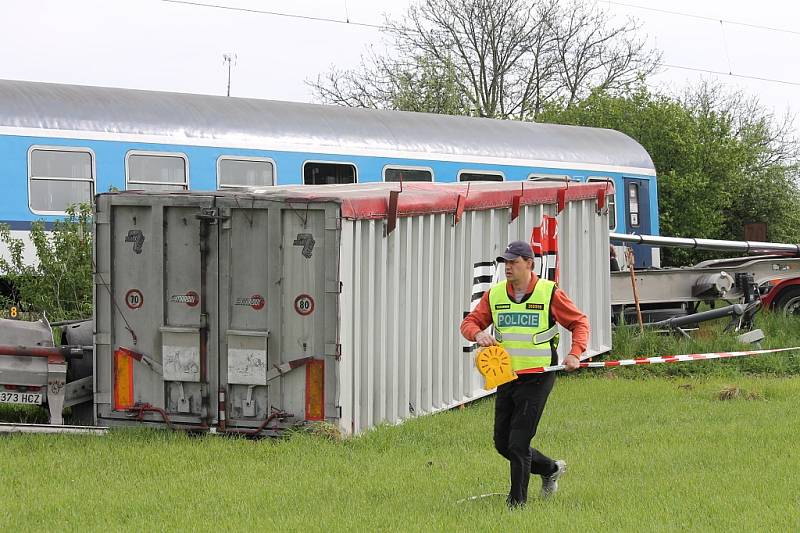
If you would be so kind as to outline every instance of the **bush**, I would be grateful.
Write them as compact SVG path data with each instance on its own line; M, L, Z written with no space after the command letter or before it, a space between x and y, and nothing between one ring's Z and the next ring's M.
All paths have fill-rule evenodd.
M646 329L644 333L639 333L638 327L617 327L613 335L613 349L606 359L620 359L687 354L754 350L760 347L738 343L736 339L738 333L722 331L730 319L722 319L708 323L702 324L699 330L692 332L690 339ZM729 359L633 366L609 369L617 377L635 378L652 377L717 376L763 375L778 376L800 375L800 351L794 351ZM755 327L762 329L765 334L760 349L800 347L800 318L761 310L756 317Z
M12 296L1 296L3 307L15 306L24 311L43 314L51 321L67 320L92 317L92 253L91 208L88 204L68 208L66 217L62 220L54 222L51 231L46 231L45 223L41 220L32 223L30 235L37 258L36 264L26 264L23 260L24 244L22 240L13 238L7 225L0 225L0 241L8 250L9 259L0 257L0 270L12 289Z

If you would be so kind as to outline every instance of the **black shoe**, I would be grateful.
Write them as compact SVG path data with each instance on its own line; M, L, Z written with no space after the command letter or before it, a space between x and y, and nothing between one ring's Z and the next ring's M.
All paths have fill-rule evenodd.
M520 509L524 507L525 507L526 503L525 501L518 501L514 500L509 497L507 497L506 502L507 505L510 510Z

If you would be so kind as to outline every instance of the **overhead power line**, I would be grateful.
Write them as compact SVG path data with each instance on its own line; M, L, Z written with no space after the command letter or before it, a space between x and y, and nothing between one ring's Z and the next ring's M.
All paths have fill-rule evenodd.
M276 16L312 21L334 23L342 24L352 26L358 26L367 27L384 30L385 26L381 25L350 21L349 18L344 20L322 17L318 17L286 13L279 12L215 4L189 1L187 0L161 0L161 2L199 7L220 9L232 11L243 12Z
M308 21L332 23L350 26L357 26L366 27L383 30L388 28L384 25L350 21L348 15L348 20L343 20L324 17L318 17L232 6L183 0L160 0L161 2L196 7L226 10L231 11L276 16ZM611 1L607 1L609 4L675 15L695 18L762 29L772 31L796 34L800 35L800 32L731 21L726 21L721 19L655 8L651 8ZM800 86L800 82L789 81L771 78L739 74L695 67L691 67L675 64L661 63L660 65L667 68L707 73L757 81L795 86Z
M700 15L657 8L643 6L612 1L608 1L608 4L637 9L691 18L747 27L769 31L798 35L800 35L800 31L786 29L735 21Z
M708 69L699 68L665 63L661 63L660 66L668 68L684 70L707 73L728 76L758 81L777 83L793 86L800 86L800 82L796 82L771 78L739 74L735 74L731 72L726 72Z

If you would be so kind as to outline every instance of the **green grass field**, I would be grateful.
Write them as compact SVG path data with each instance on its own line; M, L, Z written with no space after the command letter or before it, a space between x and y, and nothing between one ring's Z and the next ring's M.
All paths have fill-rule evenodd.
M112 530L405 531L800 531L800 408L800 377L712 377L621 379L610 373L559 379L534 443L545 452L567 461L569 469L552 501L531 500L525 510L507 511L502 496L457 504L464 497L507 490L508 465L493 449L491 439L493 399L391 427L380 427L359 438L338 442L302 432L282 440L248 440L153 431L115 431L104 437L37 435L0 436L0 531L62 530ZM721 400L717 393L727 388L732 399ZM531 493L538 493L538 478L532 478Z

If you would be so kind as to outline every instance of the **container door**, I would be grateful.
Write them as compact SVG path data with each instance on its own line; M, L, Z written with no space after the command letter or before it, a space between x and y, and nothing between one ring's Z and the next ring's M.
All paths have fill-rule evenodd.
M337 354L337 332L334 312L339 290L335 243L338 229L335 206L300 210L279 200L231 200L223 211L227 218L220 228L220 345L220 414L225 417L227 429L264 427L268 435L272 428L309 420L322 420L334 412L332 388L333 365L326 361ZM278 413L288 415L280 420L271 421L270 417Z
M651 235L649 195L649 184L648 180L624 177L625 195L625 230L632 234ZM644 245L632 245L635 258L635 268L647 268L652 267L652 247Z
M248 203L248 208L230 208L224 210L227 218L221 227L219 284L220 302L219 371L222 384L221 391L224 401L219 405L227 425L237 427L259 427L271 413L273 406L279 407L280 401L279 379L268 384L267 373L278 361L278 356L271 348L271 337L276 334L274 322L280 298L280 281L274 273L280 246L271 230L270 210L260 203L261 207ZM271 392L269 384L275 387Z
M209 205L202 208L173 206L164 210L164 301L165 316L160 330L165 388L165 408L168 413L208 420L215 414L212 390L217 382L213 361L214 355L210 338L210 326L215 314L215 272L218 220L215 216L216 210Z
M296 420L321 421L336 415L333 400L333 375L337 352L337 331L335 310L339 289L336 247L336 215L318 208L305 210L300 217L295 209L283 209L282 214L282 247L283 251L281 311L283 315L281 333L283 363L306 360L302 369L286 375L283 380L285 408L295 414Z
M184 427L204 427L213 413L210 392L217 384L216 370L208 364L209 313L214 307L214 289L207 281L215 278L216 229L208 224L205 214L213 211L213 197L187 196L182 197L121 195L110 202L110 216L102 212L98 224L98 241L97 254L99 286L96 290L98 303L97 346L98 417L131 421L133 411L141 420Z

